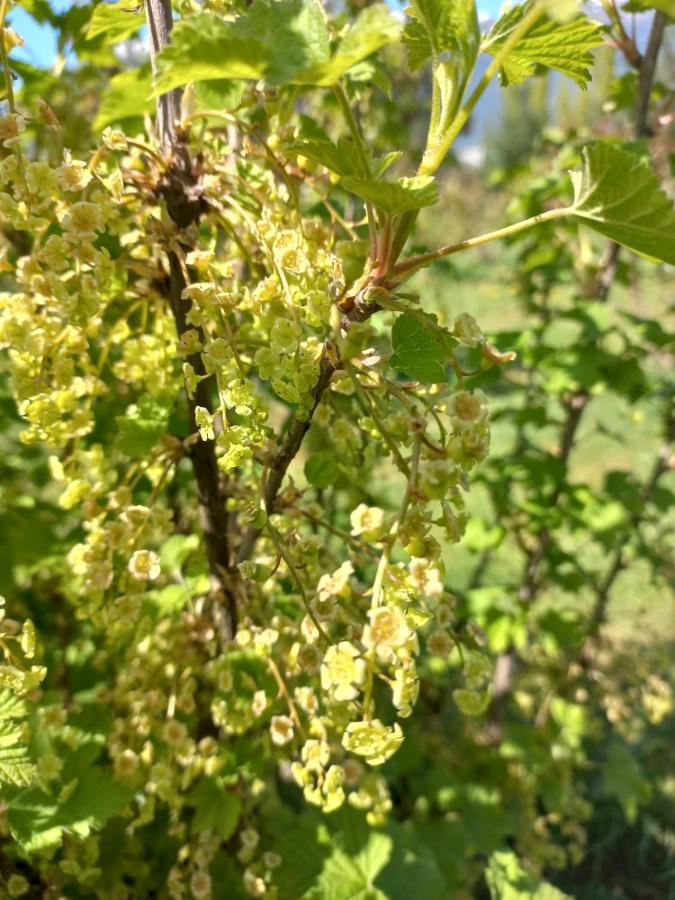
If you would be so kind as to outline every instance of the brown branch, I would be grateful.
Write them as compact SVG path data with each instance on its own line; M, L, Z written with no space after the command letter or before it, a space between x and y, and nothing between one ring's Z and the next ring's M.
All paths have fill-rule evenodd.
M221 632L226 641L235 635L237 623L235 573L231 570L225 501L220 485L214 441L197 440L188 449L196 482L200 523L204 536L212 588L212 597L222 611ZM179 230L197 223L205 208L197 172L190 157L184 138L177 126L180 109L180 90L176 89L160 96L157 102L157 131L160 144L167 158L167 168L157 188L157 193L165 201L168 215ZM170 304L179 338L187 329L186 317L190 303L182 296L187 284L185 270L175 250L168 250L169 273L165 283L165 295ZM146 10L150 39L150 53L153 72L157 73L157 55L169 43L172 24L170 0L146 0ZM189 421L194 425L196 406L211 407L208 381L199 380L193 397L188 396ZM194 353L187 359L199 377L206 374L201 353ZM200 343L205 339L201 329L197 327Z
M304 420L294 419L270 467L263 494L264 507L268 515L273 513L282 483L289 466L299 450L305 435L309 429L314 414L337 368L336 350L332 344L327 344L320 359L318 380L312 391L313 403L308 418ZM249 559L262 529L250 527L242 539L237 557L238 563Z
M664 35L667 19L665 13L655 12L646 51L640 61L639 70L639 82L635 124L636 137L650 136L651 132L649 124L649 104L658 58Z

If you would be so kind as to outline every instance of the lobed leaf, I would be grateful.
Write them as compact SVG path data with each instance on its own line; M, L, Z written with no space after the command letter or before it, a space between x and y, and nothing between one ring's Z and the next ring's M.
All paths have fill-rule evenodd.
M610 143L595 143L583 149L583 169L571 173L575 194L572 211L576 218L610 239L634 251L675 265L675 209L671 200L663 191L653 170L634 153Z
M342 186L389 215L420 209L426 206L434 205L438 199L438 188L432 176L420 176L412 178L402 178L395 182L382 182L371 179L350 176L343 179Z
M340 40L334 53L326 62L314 65L299 73L292 79L293 83L322 86L330 86L336 83L338 79L353 67L384 46L397 40L401 30L400 25L384 4L378 3L364 9L357 17L353 25Z
M114 44L122 41L134 35L144 23L144 18L131 8L127 0L111 4L105 2L99 3L95 6L86 33L87 40L91 40L101 35L106 35L105 44Z
M136 69L126 70L112 77L102 97L98 113L93 126L95 130L99 131L108 126L132 118L141 117L145 114L152 112L155 104L151 98L152 82L150 68L147 64Z
M500 75L503 85L519 84L535 73L540 66L557 71L573 80L584 90L590 79L593 60L591 50L603 43L603 31L600 25L581 15L562 23L543 16L515 46L504 63ZM516 6L505 13L494 25L483 46L484 50L493 55L497 53L523 18L532 8L534 0L529 0L525 4Z
M435 317L429 316L428 326L415 316L403 314L397 317L392 332L392 341L394 353L390 363L393 368L406 374L410 377L425 384L446 382L445 363L449 354L448 345L435 322Z
M264 80L277 85L286 83L331 86L346 72L382 46L396 39L400 31L399 25L383 4L373 5L362 12L331 54L330 35L323 10L315 0L255 0L244 16L229 20L205 13L178 22L172 33L172 42L160 55L154 93L159 94L188 83L214 79Z

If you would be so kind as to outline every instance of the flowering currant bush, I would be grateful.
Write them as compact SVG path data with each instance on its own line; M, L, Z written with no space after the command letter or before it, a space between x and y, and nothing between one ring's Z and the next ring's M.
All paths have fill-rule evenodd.
M579 222L635 250L673 262L674 213L650 168L630 149L599 143L577 152L571 192L516 224L455 244L417 253L408 248L419 211L439 201L435 175L492 77L515 84L547 65L583 84L603 30L572 5L532 0L509 11L482 36L474 2L413 3L404 26L381 4L331 18L315 0L256 0L251 4L178 2L147 0L141 12L105 2L87 6L86 44L109 48L147 25L150 60L114 76L100 106L93 135L64 146L67 123L29 87L16 91L12 50L22 41L0 14L5 90L0 168L1 257L0 334L26 454L41 449L49 459L44 502L59 509L52 551L29 576L31 591L67 621L60 647L43 650L30 619L2 637L5 719L26 723L13 728L4 827L13 842L9 895L131 897L302 896L290 883L270 809L306 803L328 814L355 808L370 826L384 826L394 803L381 767L400 751L425 678L433 684L451 669L460 674L453 701L464 715L480 715L491 700L492 666L480 629L457 615L446 549L465 533L467 491L490 446L489 399L472 379L513 362L514 353L490 344L470 311L442 322L406 283L418 270L445 256L558 219ZM390 70L430 72L432 88L426 145L416 161L406 147L384 148L367 115ZM471 91L466 88L481 53L491 61Z

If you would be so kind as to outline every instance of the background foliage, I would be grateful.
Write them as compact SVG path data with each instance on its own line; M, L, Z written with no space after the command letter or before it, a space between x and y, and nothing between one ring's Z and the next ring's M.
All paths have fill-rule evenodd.
M672 189L672 6L667 3L603 4L602 25L565 3L519 4L482 40L473 2L416 2L405 27L382 6L356 3L325 13L311 2L176 3L172 45L160 55L154 93L185 86L181 110L191 153L206 174L210 219L178 232L153 123L155 105L144 18L121 3L77 4L65 10L32 0L21 7L57 34L58 57L49 67L29 64L9 30L2 39L15 77L3 99L27 117L17 143L3 125L1 286L5 353L0 411L0 592L4 593L0 711L0 876L6 896L55 897L504 898L658 898L675 896L673 744L673 285L675 214L660 185ZM317 626L359 644L383 558L385 578L419 579L405 628L423 636L414 677L402 649L395 663L416 703L395 702L405 738L388 731L384 766L365 767L332 736L356 717L335 694L338 676L319 676ZM265 428L292 436L312 414L320 341L335 331L332 315L361 275L373 230L395 242L396 228L417 220L405 254L412 280L376 295L377 307L337 340L345 368L295 456L277 513L259 499L275 448ZM220 483L229 490L227 530L255 546L235 572L240 634L233 640L222 595L214 604L212 548L202 536L194 458L224 430ZM243 357L248 376L226 384L220 417L182 392L182 370L199 381L202 354L184 336L190 324L209 330L222 309L197 288L213 282L228 293L220 338ZM491 452L484 461L446 453L446 406L463 386L490 401ZM466 101L511 33L537 7L540 17L498 68L504 96L483 136L473 136ZM192 322L179 321L167 298L171 254L183 254L186 230L196 251ZM71 176L106 221L44 259L42 245L72 228ZM73 364L86 387L53 416L29 404L46 378L71 378ZM543 213L554 214L532 229L508 229L503 241L409 265L417 256ZM72 334L34 343L44 321L25 312L31 299L52 292ZM297 765L307 737L332 744L315 792ZM38 169L40 204L22 206L16 157L58 173L60 187ZM305 221L302 266L264 243ZM384 679L363 702L366 723L370 698L393 722ZM371 392L364 358L391 386ZM43 368L24 380L17 359L24 353ZM404 540L390 548L386 530L401 526ZM411 440L422 418L430 447ZM408 476L422 453L423 485ZM482 457L487 431L481 419L475 430ZM48 281L51 270L63 275L61 293ZM363 131L365 163L350 125ZM93 258L97 286L82 280Z

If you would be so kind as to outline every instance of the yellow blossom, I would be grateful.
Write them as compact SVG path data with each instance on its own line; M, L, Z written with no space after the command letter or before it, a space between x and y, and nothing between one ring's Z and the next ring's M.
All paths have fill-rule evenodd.
M22 116L15 113L10 113L0 117L0 141L4 147L9 148L18 143L20 134L25 130L25 120Z
M443 591L443 586L439 570L426 558L413 557L408 564L408 568L412 584L424 595L430 597L434 597L440 595Z
M406 621L405 615L400 608L391 606L381 606L368 611L369 624L365 626L363 634L363 642L366 647L373 647L380 649L392 650L404 646L412 634L411 630Z
M400 746L403 740L402 730L397 723L392 726L387 726L377 719L351 722L347 727L343 736L342 743L345 749L363 757L371 765L380 765L392 756Z
M335 645L331 646L326 653L321 668L321 684L323 689L330 692L337 701L347 701L355 699L358 695L358 688L365 682L366 672L366 664L356 647L348 641L343 641Z
M362 503L351 513L350 520L352 528L351 533L356 536L363 536L367 539L374 540L380 536L384 518L384 514L383 510L377 507L370 507Z
M128 564L128 569L134 578L140 581L151 581L156 579L160 573L160 563L159 556L152 551L144 550L140 550L133 553Z
M57 178L62 189L66 191L78 191L84 189L91 181L93 177L85 162L78 160L73 160L67 155L63 164L56 170Z
M294 728L293 721L287 716L273 716L270 725L270 737L273 743L278 746L282 746L292 741L294 734Z

